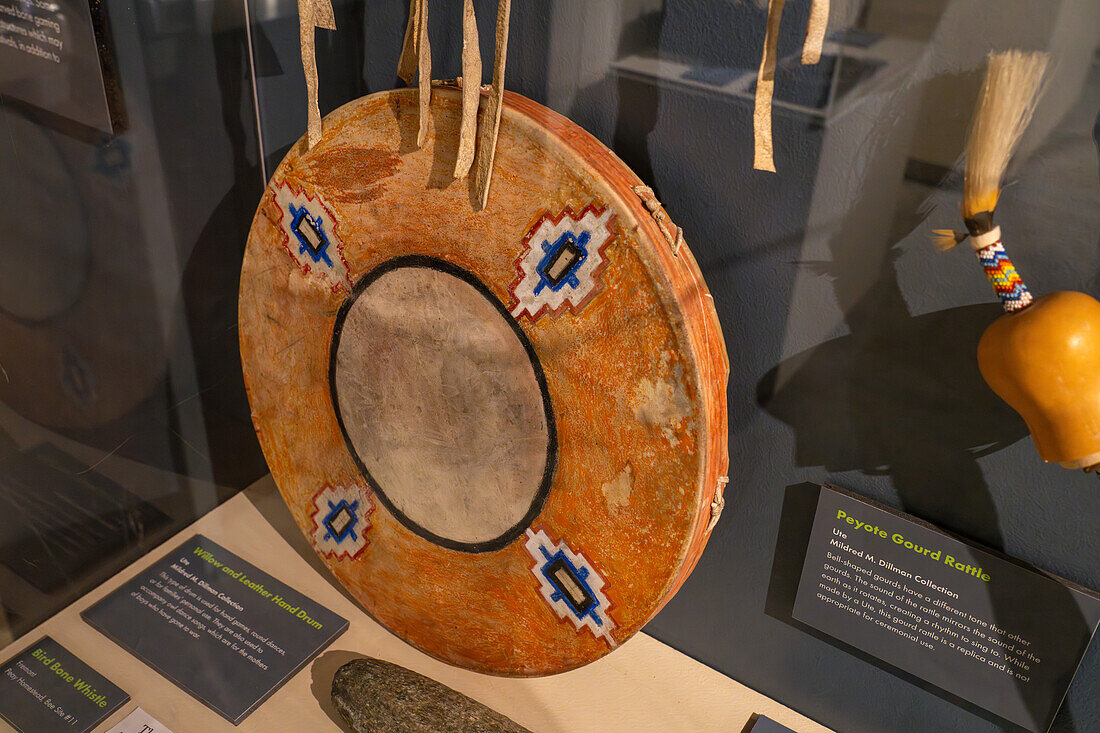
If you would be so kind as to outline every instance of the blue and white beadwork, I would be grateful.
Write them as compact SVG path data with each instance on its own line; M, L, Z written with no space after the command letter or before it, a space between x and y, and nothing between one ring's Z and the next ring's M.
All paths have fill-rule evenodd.
M575 314L598 292L601 285L599 275L607 263L603 250L613 237L609 225L613 213L589 205L577 216L568 206L556 217L546 214L535 225L524 240L525 249L516 263L519 276L510 288L513 298L512 315L517 318L525 313L534 321L546 312L555 313L568 304Z
M539 582L541 595L558 617L570 619L578 632L585 626L597 638L602 638L612 647L618 645L611 633L616 626L608 614L610 603L603 591L605 582L592 565L581 553L574 553L565 542L554 543L544 530L534 531L528 528L525 548L535 561L532 572Z
M346 557L353 560L368 545L367 534L370 527L369 516L374 507L368 493L356 484L349 487L324 486L313 498L314 510L312 517L314 525L311 538L318 551L335 558Z
M284 246L294 259L304 274L313 275L327 281L334 291L341 289L350 290L348 266L343 254L343 246L338 236L335 216L319 194L312 196L296 189L284 180L275 186L274 199L281 215L280 225L284 235Z

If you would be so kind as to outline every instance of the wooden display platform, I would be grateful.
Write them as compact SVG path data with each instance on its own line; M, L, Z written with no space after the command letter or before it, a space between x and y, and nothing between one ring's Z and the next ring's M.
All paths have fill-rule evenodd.
M96 730L105 732L139 706L177 733L193 731L348 731L328 698L332 676L341 665L361 655L382 658L420 672L477 699L537 733L649 731L741 732L754 713L765 715L801 733L816 733L827 729L772 700L695 661L641 632L612 654L580 669L551 677L520 679L491 677L449 666L414 649L370 619L330 576L298 530L269 476L263 479L0 652L0 659L6 660L43 635L49 635L130 694L133 699ZM236 728L87 625L78 614L196 532L204 535L351 621L349 630ZM0 730L12 730L0 721Z

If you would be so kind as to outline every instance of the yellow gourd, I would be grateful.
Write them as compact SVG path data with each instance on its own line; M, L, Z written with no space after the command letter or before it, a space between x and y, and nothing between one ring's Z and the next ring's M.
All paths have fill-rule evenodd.
M1059 463L1068 468L1095 469L1100 462L1100 302L1083 292L1059 291L1039 298L1022 310L1003 314L987 328L979 343L977 354L981 374L992 389L1021 415L1027 424L1040 455L1046 461Z

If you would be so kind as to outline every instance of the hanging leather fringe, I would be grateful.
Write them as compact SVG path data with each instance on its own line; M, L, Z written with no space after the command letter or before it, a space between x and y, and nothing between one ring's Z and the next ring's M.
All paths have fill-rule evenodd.
M322 127L318 101L318 78L315 49L315 27L331 30L336 29L333 10L330 0L299 0L298 4L301 58L306 82L307 96L307 124L306 147L308 151L321 139Z
M765 41L757 81L754 105L754 169L775 172L772 133L772 102L779 30L785 0L769 0ZM816 64L820 60L829 14L829 0L812 0L809 20L801 57L802 64Z
M460 179L468 174L473 163L477 130L482 70L477 23L473 4L473 0L464 0L463 15L462 91L462 117L459 140L459 144L454 173L455 178Z
M455 178L461 178L474 171L474 197L477 209L484 208L488 197L502 111L510 13L510 0L499 0L496 33L494 72L487 107L480 110L482 64L473 0L463 0L463 36L462 119L454 174ZM410 13L397 74L407 83L411 84L415 74L418 80L420 125L418 135L418 147L426 141L431 93L431 61L427 30L427 0L410 0Z
M418 148L423 146L427 136L431 95L431 52L427 29L427 0L419 0L418 24L417 33L419 104L419 126L417 142Z
M830 6L829 0L812 0L809 19L801 59L802 64L817 64L820 60L823 44L828 22Z
M409 21L407 26L401 55L398 66L398 76L410 85L415 73L419 90L419 123L417 146L422 148L427 136L431 90L431 52L427 29L427 0L411 0Z
M771 111L779 27L785 0L769 0L764 48L758 73L754 105L754 132L755 138L754 169L775 172L772 139L772 122Z
M496 33L494 71L488 106L479 124L474 179L476 208L481 209L486 205L491 181L492 171L501 120L510 12L510 0L499 0Z
M410 0L409 17L405 32L397 73L399 77L407 84L412 85L418 65L417 56L417 19L420 6L419 0Z

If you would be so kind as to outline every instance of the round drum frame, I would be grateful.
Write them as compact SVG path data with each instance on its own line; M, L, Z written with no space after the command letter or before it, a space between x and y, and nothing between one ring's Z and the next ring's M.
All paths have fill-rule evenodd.
M253 420L275 481L299 526L339 581L387 628L436 658L481 672L517 676L553 674L596 660L640 629L678 589L695 565L713 526L728 465L725 389L729 368L717 316L694 258L683 242L669 241L667 217L628 168L602 144L568 120L522 96L506 94L490 195L485 209L476 210L472 183L452 178L462 103L455 89L433 88L428 139L418 150L416 89L375 94L349 103L325 118L323 137L309 151L300 140L276 171L253 220L242 273L239 308L242 357ZM467 415L473 394L488 400L484 424L472 418L457 442L455 483L412 481L421 467L406 454L416 448L438 456L440 440L362 417L397 414L436 374L417 360L397 369L405 322L417 333L439 322L439 337L427 332L424 347L441 359L460 352L465 334L493 333L516 396L468 374L454 385L441 373L443 402ZM495 445L482 453L470 447L496 439L488 426L531 425L531 441L515 438L517 456ZM485 531L470 520L480 514L479 481L499 475L502 495L522 497L487 503ZM453 312L481 314L469 329L446 323ZM440 475L427 456L423 476ZM415 425L428 407L415 406Z

